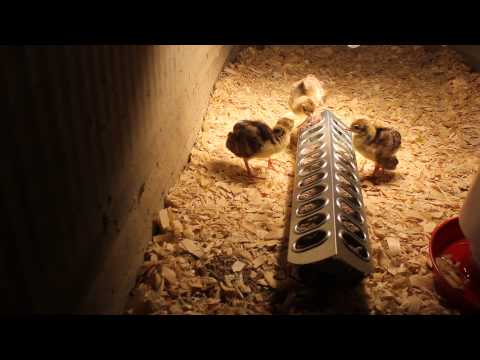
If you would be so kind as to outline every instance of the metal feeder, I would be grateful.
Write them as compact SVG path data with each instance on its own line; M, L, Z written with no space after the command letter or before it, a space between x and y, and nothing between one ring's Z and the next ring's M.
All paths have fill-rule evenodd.
M324 111L310 120L320 120L299 132L296 169L292 203L291 223L288 253L288 262L295 265L305 266L313 266L321 272L333 274L337 276L352 275L363 277L372 271L371 252L362 195L357 169L355 153L352 147L352 137L344 124L329 111Z

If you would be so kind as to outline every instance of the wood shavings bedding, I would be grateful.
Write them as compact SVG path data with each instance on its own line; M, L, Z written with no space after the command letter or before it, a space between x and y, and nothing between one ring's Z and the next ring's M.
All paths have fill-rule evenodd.
M420 46L363 46L354 50L345 47L296 46L284 47L247 48L241 52L236 62L227 65L216 84L201 132L192 152L190 161L166 199L172 232L157 238L147 249L146 260L126 313L157 314L269 314L273 313L308 314L355 313L386 314L450 314L456 312L445 307L434 291L432 274L427 261L429 236L434 226L444 219L457 215L477 169L480 141L480 75L470 71L457 54L445 47L433 53ZM400 130L404 144L398 154L399 166L390 178L377 184L364 180L362 186L375 265L375 272L356 287L345 289L322 285L317 289L307 289L288 276L286 261L291 197L295 155L290 149L275 157L277 172L266 169L266 161L253 160L252 164L266 180L250 181L241 161L225 149L226 136L236 121L244 119L262 119L271 125L286 112L290 85L311 72L327 84L326 107L348 124L358 115L365 115ZM358 154L358 164L366 174L374 167Z

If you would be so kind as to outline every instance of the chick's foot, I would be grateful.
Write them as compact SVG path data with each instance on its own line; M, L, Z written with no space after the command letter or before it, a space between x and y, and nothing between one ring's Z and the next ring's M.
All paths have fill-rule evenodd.
M266 178L264 177L259 176L252 173L250 173L248 174L249 178L254 179L266 180Z
M273 166L273 162L276 161L279 163L280 163L279 161L271 159L268 159L268 169L274 170L274 171L278 172L280 171Z

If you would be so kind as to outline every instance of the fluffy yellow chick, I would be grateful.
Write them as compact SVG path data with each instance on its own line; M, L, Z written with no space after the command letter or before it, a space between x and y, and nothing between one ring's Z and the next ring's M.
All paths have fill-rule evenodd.
M297 114L302 114L306 116L313 114L317 107L324 105L325 99L324 83L318 80L314 75L310 74L293 84L290 93L289 106L292 111Z
M309 74L304 78L294 83L291 88L289 100L289 106L297 121L291 136L291 146L296 147L298 140L298 127L320 107L324 105L325 99L324 83L319 80L313 75Z

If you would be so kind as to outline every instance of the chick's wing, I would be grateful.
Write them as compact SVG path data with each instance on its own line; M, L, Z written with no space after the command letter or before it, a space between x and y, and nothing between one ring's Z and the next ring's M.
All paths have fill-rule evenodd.
M378 128L377 132L372 144L376 149L376 153L377 157L386 158L393 156L400 146L401 144L401 136L399 132L395 130L386 128Z

